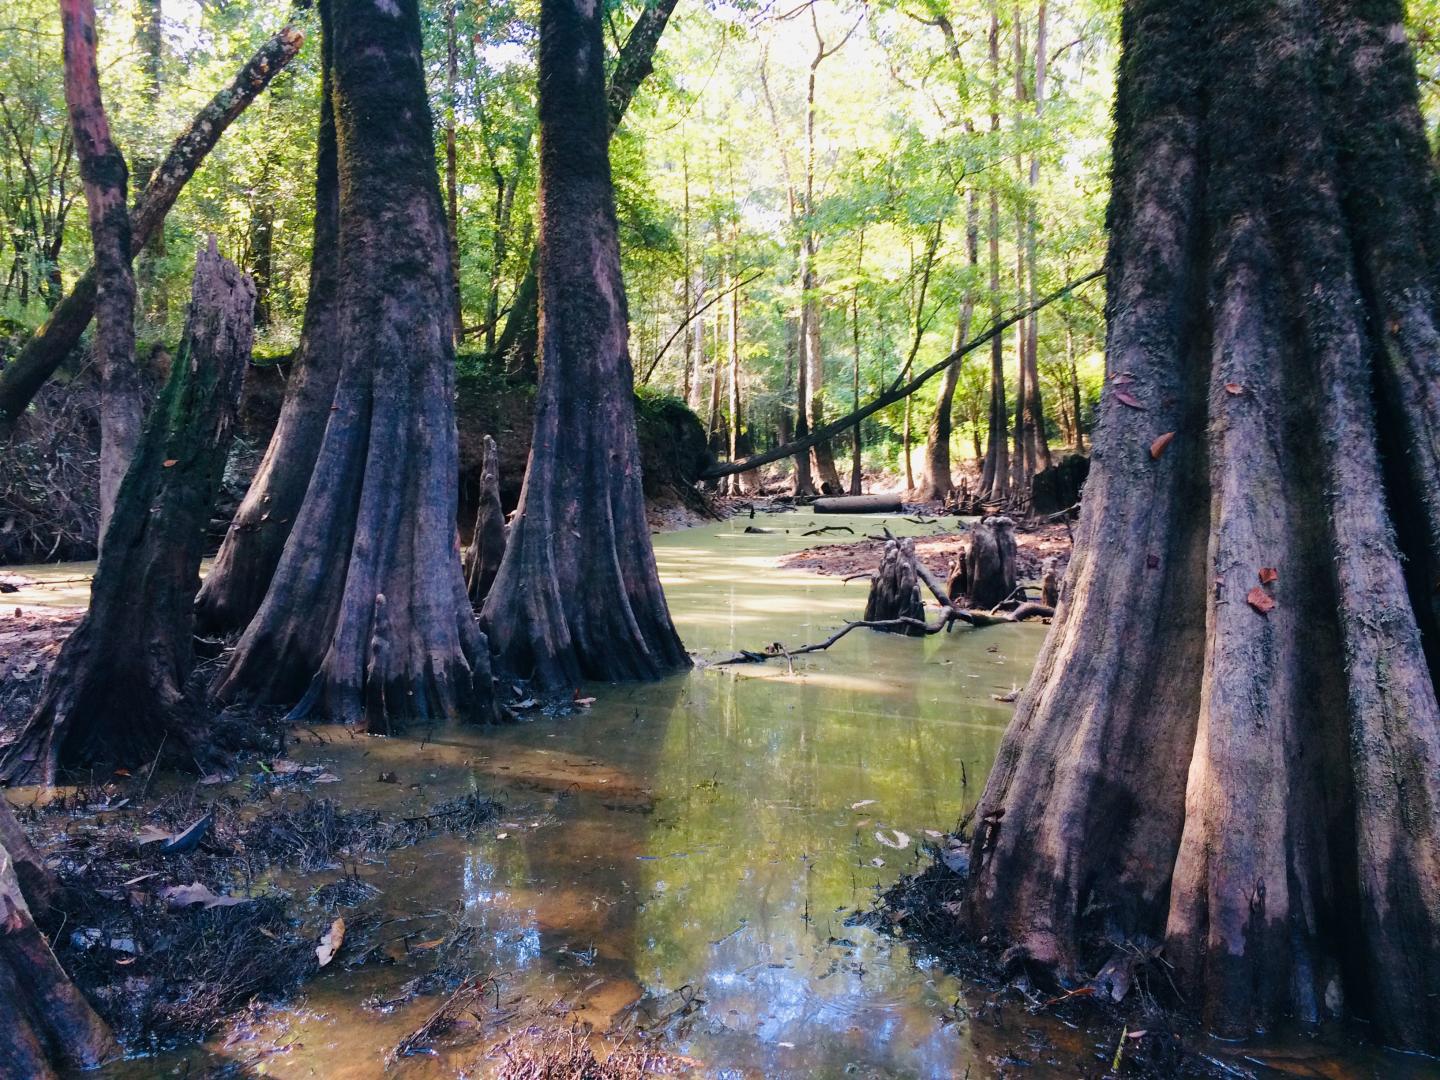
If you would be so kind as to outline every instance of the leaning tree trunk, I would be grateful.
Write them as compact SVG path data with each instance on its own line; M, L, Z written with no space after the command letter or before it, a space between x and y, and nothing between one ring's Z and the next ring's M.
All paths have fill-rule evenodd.
M488 648L471 611L455 537L459 455L454 415L453 315L446 223L436 169L433 123L425 87L417 0L380 3L337 2L333 7L332 102L336 126L340 199L338 341L342 364L330 416L304 502L266 596L214 687L218 699L297 704L293 716L320 714L345 723L364 718L370 731L387 735L410 720L495 716Z
M163 747L186 764L205 755L205 732L197 726L185 688L193 665L193 605L206 528L231 437L243 374L252 345L253 283L214 251L214 240L197 258L186 332L164 393L156 405L121 488L93 584L90 610L63 646L25 729L0 760L0 778L12 783L38 778L53 784L59 768L79 768L102 763L132 766L154 759Z
M0 1032L0 1077L40 1080L95 1067L121 1054L109 1030L62 969L35 920L47 917L43 897L59 892L59 885L24 836L8 804L0 797Z
M506 524L500 494L498 471L498 449L492 437L487 434L484 438L479 500L471 542L465 550L463 562L468 594L473 604L479 608L489 594L506 549Z
M135 356L134 312L137 292L131 266L131 232L127 201L127 166L111 136L99 86L94 0L61 0L65 95L85 193L96 272L96 352L101 378L100 431L99 535L102 546L118 492L140 436L144 407Z
M1005 740L978 813L967 918L974 929L1013 944L1013 955L1070 975L1094 970L1112 941L1164 942L1177 986L1219 1032L1242 1034L1292 1016L1311 1022L1342 1013L1368 1017L1388 1043L1440 1051L1440 712L1435 693L1435 583L1440 557L1440 221L1401 4L1333 0L1310 6L1207 0L1132 0L1126 7L1118 100L1110 245L1108 379L1079 532L1055 622Z
M533 677L543 692L568 694L580 679L654 678L688 666L688 658L670 619L656 569L645 514L628 342L627 316L610 171L600 6L585 0L542 0L539 68L541 369L531 456L505 556L482 615L501 663L512 672Z
M338 268L339 198L332 91L331 0L321 0L321 97L317 147L314 220L308 296L299 345L288 378L280 414L263 459L232 522L196 602L199 625L209 633L242 632L259 609L305 497L329 419L340 363L338 319Z

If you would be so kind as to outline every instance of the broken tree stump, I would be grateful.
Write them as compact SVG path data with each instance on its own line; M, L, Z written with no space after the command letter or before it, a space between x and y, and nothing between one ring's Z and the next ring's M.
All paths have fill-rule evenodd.
M912 636L923 636L925 612L920 590L918 564L913 540L906 538L892 539L886 542L879 568L873 578L864 614L865 621L872 622L900 619L917 620L919 625L905 624L885 632L897 632Z
M506 525L500 494L498 471L498 449L493 438L486 434L483 439L483 455L480 482L480 494L472 538L464 553L464 571L468 595L473 605L480 606L488 594L504 555L506 544Z
M185 686L193 666L194 609L205 530L231 441L244 368L251 353L255 291L252 280L219 255L214 238L198 253L184 338L163 394L153 407L140 442L120 488L95 575L90 610L62 648L26 728L0 761L0 780L13 783L36 779L53 784L58 770L104 764L132 766L155 760L162 749L187 766L209 755L206 732L196 724Z
M970 606L974 608L992 608L1009 598L1016 588L1016 545L1011 518L1002 516L989 516L972 528L967 556L969 579L966 591Z

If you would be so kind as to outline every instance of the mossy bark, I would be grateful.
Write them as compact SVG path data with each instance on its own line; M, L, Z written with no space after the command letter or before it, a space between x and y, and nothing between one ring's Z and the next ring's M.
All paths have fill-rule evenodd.
M1240 1035L1292 1018L1313 1023L1340 1014L1368 1017L1381 1040L1431 1053L1440 1048L1440 716L1435 687L1435 573L1440 543L1440 221L1400 3L1335 0L1299 7L1274 0L1132 0L1125 9L1110 220L1108 377L1079 532L1055 622L1005 740L977 815L969 924L1015 946L1012 955L1072 977L1095 969L1114 940L1163 944L1177 986L1217 1032Z
M231 524L196 602L200 628L213 634L243 631L260 607L304 499L329 419L340 366L338 315L339 237L339 195L335 122L332 101L331 0L320 0L321 40L321 96L317 144L314 221L308 295L299 344L287 382L280 415L264 457Z
M294 716L315 714L346 722L364 719L372 733L390 733L416 720L494 718L494 694L487 647L469 604L456 539L458 456L454 409L453 304L446 223L436 168L432 115L426 93L417 0L375 4L348 0L332 4L332 101L339 152L338 381L308 490L267 593L213 688L219 700L297 704Z
M500 663L513 673L534 678L542 692L567 696L581 679L652 679L688 666L688 658L671 622L659 581L645 516L628 339L628 326L608 151L609 125L605 91L600 6L585 0L544 0L541 7L540 84L540 379L530 461L505 556L482 615Z
M20 736L0 760L0 777L9 783L37 779L53 784L59 771L103 764L133 766L153 760L163 750L188 765L207 754L207 740L185 691L193 662L193 608L205 531L232 434L242 378L252 344L253 284L212 248L198 255L186 333L166 388L153 410L120 490L93 584L90 610L60 650L36 708Z

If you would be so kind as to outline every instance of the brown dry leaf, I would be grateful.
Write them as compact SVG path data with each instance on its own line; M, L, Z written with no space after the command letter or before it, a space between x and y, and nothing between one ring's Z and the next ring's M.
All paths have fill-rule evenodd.
M233 906L252 902L247 898L218 895L201 883L195 882L187 886L174 886L162 890L161 894L171 909L180 909L200 903L206 910L217 907Z
M170 468L174 466L178 463L178 459L167 459L162 462L162 467L166 468Z
M1245 389L1243 385L1239 383L1231 382L1225 384L1225 389L1227 393L1236 396L1243 394Z
M322 937L315 950L319 967L323 968L329 964L342 946L345 935L345 923L343 917L336 917L328 930Z
M1122 390L1115 393L1116 399L1130 408L1143 410L1147 407L1140 401L1132 395L1127 392Z
M1269 585L1275 582L1278 578L1278 573L1276 569L1271 567L1261 567L1258 572L1258 578L1262 585Z
M1247 593L1246 601L1257 613L1268 614L1276 605L1276 601L1261 586L1256 586Z
M442 937L414 944L409 947L413 951L425 951L437 948L443 944L446 939Z
M1161 456L1174 438L1175 432L1171 431L1162 434L1153 441L1150 448L1150 455L1154 461Z

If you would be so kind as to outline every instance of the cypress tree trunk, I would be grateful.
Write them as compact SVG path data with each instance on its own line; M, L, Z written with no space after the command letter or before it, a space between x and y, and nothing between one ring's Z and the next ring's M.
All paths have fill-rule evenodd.
M0 797L0 1032L0 1076L41 1080L97 1066L121 1054L108 1029L61 968L35 920L46 918L44 896L58 890L58 884L25 838L8 804Z
M1163 942L1178 987L1220 1033L1244 1034L1290 1016L1309 1022L1349 1013L1369 1018L1387 1043L1440 1051L1440 715L1435 692L1435 583L1440 551L1440 221L1401 4L1387 0L1327 0L1308 6L1235 0L1131 0L1125 11L1110 222L1108 378L1075 551L1052 628L980 804L967 918L974 929L1013 943L1012 956L1071 975L1095 970L1113 941Z
M493 438L486 434L483 441L483 455L480 484L480 496L471 541L464 553L464 570L468 593L473 606L481 606L488 595L504 555L506 544L506 525L500 494L498 474L498 450Z
M472 614L455 539L458 457L454 415L453 315L446 224L436 171L433 123L425 90L417 0L336 0L332 10L332 99L339 156L338 383L306 496L263 603L214 686L218 699L289 703L301 698L294 715L321 714L341 722L364 718L374 733L390 733L409 720L494 715L488 651Z
M580 679L654 678L689 665L688 658L671 622L659 582L645 516L628 343L627 316L610 171L600 6L588 0L542 0L539 68L541 369L532 452L505 556L482 615L499 659L513 673L532 676L543 691L568 695Z
M199 624L206 632L221 634L243 631L260 607L304 499L329 419L340 365L338 310L338 273L339 196L334 116L332 103L333 75L331 0L320 0L322 93L317 141L314 226L307 303L298 346L287 383L280 414L264 457L233 520L196 601Z
M163 396L156 404L119 493L94 580L90 610L62 648L26 728L0 761L0 778L10 783L38 779L54 784L58 770L104 764L132 766L154 759L163 747L187 765L207 755L206 739L185 689L193 664L193 607L205 530L231 438L243 373L251 351L254 288L250 280L217 254L213 246L198 255L186 334Z

